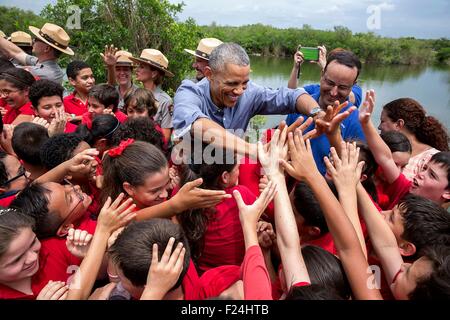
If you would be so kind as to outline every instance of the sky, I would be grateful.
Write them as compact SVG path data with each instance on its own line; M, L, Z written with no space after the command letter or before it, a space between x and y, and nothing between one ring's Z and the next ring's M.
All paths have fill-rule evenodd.
M258 23L270 25L281 28L296 27L301 28L305 23L315 29L332 30L334 26L340 25L345 26L354 32L367 32L371 31L383 36L394 37L438 38L443 37L450 38L450 0L361 0L357 1L353 0L184 0L184 10L177 18L182 21L191 16L200 25L208 25L214 22L219 25L226 25L235 26ZM33 11L37 13L48 3L55 3L55 0L0 0L0 5L15 6ZM168 0L172 3L180 3L182 0Z

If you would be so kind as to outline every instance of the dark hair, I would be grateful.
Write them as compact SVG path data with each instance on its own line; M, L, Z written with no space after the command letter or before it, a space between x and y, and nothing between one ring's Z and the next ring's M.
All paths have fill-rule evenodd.
M11 243L19 234L21 229L26 228L34 229L34 220L30 217L24 214L20 211L12 208L6 208L0 207L0 259L8 250Z
M113 135L118 129L120 125L120 121L114 116L109 114L100 114L95 117L92 122L92 126L90 130L86 125L79 125L77 128L75 133L81 137L85 141L92 146L100 139L104 138L108 141L108 146L112 146L112 139Z
M49 139L48 132L46 128L40 125L34 123L28 122L23 122L18 125L14 128L12 140L12 146L14 151L19 158L28 163L32 165L41 166L42 164L40 156L40 150L43 144Z
M333 50L328 54L327 61L326 65L324 69L324 73L326 71L328 66L331 62L335 60L338 64L344 65L350 68L352 68L356 67L357 69L357 75L354 81L356 81L359 75L362 68L362 65L359 59L353 52L346 50Z
M8 153L0 149L0 185L6 187L8 187L8 185L4 185L4 183L8 181L9 177L8 178L8 173L7 168L4 162L3 162L6 157L7 155L8 157Z
M120 126L113 134L111 144L114 145L118 145L122 141L130 138L134 139L138 141L144 141L152 144L160 149L168 157L167 151L168 152L164 146L163 136L161 132L156 129L156 123L152 119L145 117L139 117L133 119L129 118L123 123Z
M126 114L130 103L134 100L135 104L134 109L140 113L142 113L147 110L149 117L153 117L157 112L158 108L157 103L151 91L143 88L139 88L126 94L124 98L125 112Z
M423 255L431 264L432 268L432 272L428 277L424 277L418 281L415 289L408 295L411 300L450 300L450 246L440 245L433 245L427 247L422 250Z
M411 144L407 137L402 133L398 131L392 130L393 131L388 131L380 134L381 137L386 144L389 148L392 153L397 152L406 152L411 153L412 149Z
M339 259L329 252L320 247L311 245L307 245L301 249L305 264L312 284L316 284L333 289L342 299L349 299L352 292L344 269Z
M136 141L125 148L120 156L111 157L109 154L106 154L103 160L103 169L104 177L103 188L101 194L102 203L104 203L109 195L113 200L121 193L127 194L123 187L123 183L126 182L133 186L138 186L144 184L147 177L159 171L168 166L168 162L160 150L151 144L141 141Z
M388 118L395 122L401 119L404 121L405 128L414 135L421 142L442 151L449 151L449 137L446 128L435 118L431 116L427 116L425 110L420 103L413 99L409 98L400 98L387 103L383 108Z
M370 149L366 143L362 141L358 140L356 142L356 146L360 148L359 158L358 161L364 161L364 165L361 174L366 175L366 179L361 182L364 188L374 201L377 202L378 200L378 195L375 184L374 179L375 173L378 168L378 164L375 159Z
M292 286L289 292L286 297L286 300L343 300L334 289L324 286L317 284L312 284L305 286Z
M35 81L35 79L31 73L23 69L19 68L10 68L0 74L0 80L4 80L10 83L16 88L20 90L24 90L30 88L31 86Z
M0 73L2 73L7 70L13 68L15 68L14 64L8 59L0 56Z
M61 134L51 137L43 143L42 148L40 152L40 156L43 166L49 170L54 168L60 164L72 158L73 156L72 154L82 140L82 138L76 134L70 133L72 134Z
M116 113L118 106L120 98L119 94L115 87L112 86L107 84L100 84L92 87L92 88L89 92L89 97L93 97L97 100L107 108L108 107L112 105L112 111Z
M191 164L180 166L180 184L183 185L188 182L195 180L199 178L203 178L203 182L201 188L217 190L223 190L224 187L220 181L221 175L225 172L231 172L237 164L235 154L225 149L221 149L214 147L211 151L211 155L215 162L211 164L203 163L203 157L197 159L202 159L202 164L195 164L195 152L190 153L192 154ZM200 257L204 247L204 238L209 220L212 219L215 213L215 208L210 208L194 209L188 210L177 216L177 218L185 233L188 239L191 250L192 259L196 262ZM202 150L202 154L207 146L204 142ZM216 151L221 150L218 154L216 159Z
M60 97L62 103L64 89L61 85L53 81L47 80L36 80L30 88L29 95L29 99L36 110L39 104L39 100L43 97L49 97L56 96Z
M314 226L320 229L322 235L329 231L323 212L312 190L306 182L301 181L296 184L294 189L293 198L293 204L296 210L303 217L305 226ZM336 197L338 195L336 188L331 181L327 181L328 184L333 193Z
M88 68L91 68L86 62L78 60L74 60L67 65L66 73L68 78L74 80L76 80L76 78L81 70Z
M170 238L175 238L174 251L178 242L182 242L186 251L183 266L183 270L177 282L171 290L180 286L189 266L190 254L188 243L181 227L166 219L153 218L149 220L130 223L120 234L108 252L113 261L117 264L123 273L130 281L135 286L143 286L146 284L148 271L151 265L152 257L152 248L155 243L158 245L158 261L160 260Z
M443 151L435 154L431 157L430 161L434 162L434 163L438 164L447 171L447 181L448 183L446 189L450 189L450 153L449 151L443 152Z
M56 236L58 230L63 221L57 212L50 212L48 208L50 197L50 190L44 187L44 185L39 183L33 183L20 192L11 204L11 207L17 209L34 218L36 222L35 231L36 235L40 239Z
M399 203L399 207L403 220L404 231L401 237L405 240L414 244L417 252L426 246L432 244L441 244L450 245L450 213L446 210L434 202L430 200L416 195L408 194Z

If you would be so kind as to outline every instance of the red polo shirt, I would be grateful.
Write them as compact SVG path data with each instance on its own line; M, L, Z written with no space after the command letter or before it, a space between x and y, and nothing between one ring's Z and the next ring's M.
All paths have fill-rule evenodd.
M65 97L63 100L64 107L66 112L71 114L75 114L77 116L83 115L86 112L88 112L88 102L84 103L78 98L76 96L76 91L73 92L73 93Z
M50 280L57 281L67 281L68 277L74 273L81 262L78 258L75 257L67 250L65 238L50 238L41 241L41 249L39 253L39 269L33 277L31 286L33 294L29 295L11 288L0 283L0 299L15 299L34 300Z
M19 108L13 108L8 105L5 106L8 110L6 114L3 117L3 123L5 124L9 124L13 123L16 118L20 115L34 115L34 111L33 111L31 102L28 102Z

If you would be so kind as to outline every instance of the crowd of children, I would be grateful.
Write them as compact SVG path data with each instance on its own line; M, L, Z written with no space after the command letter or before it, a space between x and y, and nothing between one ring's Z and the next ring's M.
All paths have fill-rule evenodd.
M139 57L107 45L103 57L107 71L108 84L96 84L91 67L83 61L74 60L67 65L66 73L73 92L64 97L64 89L57 81L33 74L1 56L0 73L1 146L0 153L0 299L77 300L159 300L163 299L312 300L450 299L450 166L449 138L446 128L413 99L403 97L383 105L378 133L371 117L376 104L375 91L367 91L364 101L357 87L348 98L355 105L340 112L330 107L322 119L299 119L289 127L285 122L266 132L267 142L257 146L257 164L250 164L234 151L193 139L192 154L183 154L184 163L176 162L170 154L175 144L172 134L173 99L159 87L164 77L173 76L164 53L154 49L144 49ZM343 141L340 133L341 123L355 110L365 141ZM330 154L317 162L310 143L319 135L331 145ZM208 54L201 52L202 41L196 51L186 50L196 56L197 80L201 81ZM141 86L133 84L133 70ZM207 153L213 158L212 163L201 156ZM313 121L317 130L306 132ZM291 78L289 86L298 86Z

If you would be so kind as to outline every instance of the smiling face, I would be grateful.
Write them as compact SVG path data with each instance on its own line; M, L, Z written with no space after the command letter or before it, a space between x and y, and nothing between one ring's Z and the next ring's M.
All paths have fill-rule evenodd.
M409 294L417 287L417 282L431 274L432 270L431 264L429 260L425 257L421 257L413 263L403 263L399 271L395 277L391 286L391 290L396 300L409 300Z
M442 166L438 163L432 162L434 161L430 161L425 165L424 165L421 172L417 173L416 177L413 180L412 185L410 191L413 194L421 196L431 200L437 203L442 204L447 201L450 197L450 189L448 188L447 169Z
M76 79L69 78L70 83L74 87L76 91L84 94L88 94L90 90L95 84L95 79L91 68L84 68L79 71L76 77Z
M46 120L50 123L56 116L56 113L64 108L63 102L60 96L51 96L49 97L43 97L39 99L39 103L37 107L37 108L32 107L35 111L36 116L40 117Z
M124 85L128 85L131 83L132 67L130 66L121 66L119 65L115 67L116 75L116 81L117 81L119 85L124 86Z
M337 99L341 104L346 101L356 80L358 71L356 67L351 68L339 63L335 60L332 60L328 65L325 71L323 71L320 82L320 96L319 103L322 108L325 108L329 105L333 105Z
M150 65L144 63L140 63L136 69L136 80L140 81L143 83L147 82L153 79L154 77L154 72L155 72L150 66Z
M158 204L166 200L168 196L167 189L170 183L169 170L168 165L161 170L155 173L149 174L147 176L144 180L144 184L133 186L127 182L123 182L123 188L131 198L133 198L134 202L138 208L144 208L153 206Z
M18 234L12 240L7 250L0 258L0 283L8 285L8 283L12 283L32 276L39 270L39 254L41 245L31 228L22 228L18 230Z
M243 94L247 87L248 82L249 82L250 66L242 66L231 64L226 64L223 71L212 71L208 66L205 71L207 76L210 81L210 91L213 102L220 108L231 108L235 106L239 97Z
M0 81L0 98L4 99L9 106L14 109L20 108L29 101L28 95L29 91L28 89L24 90L17 89L12 83L6 80L2 79Z

